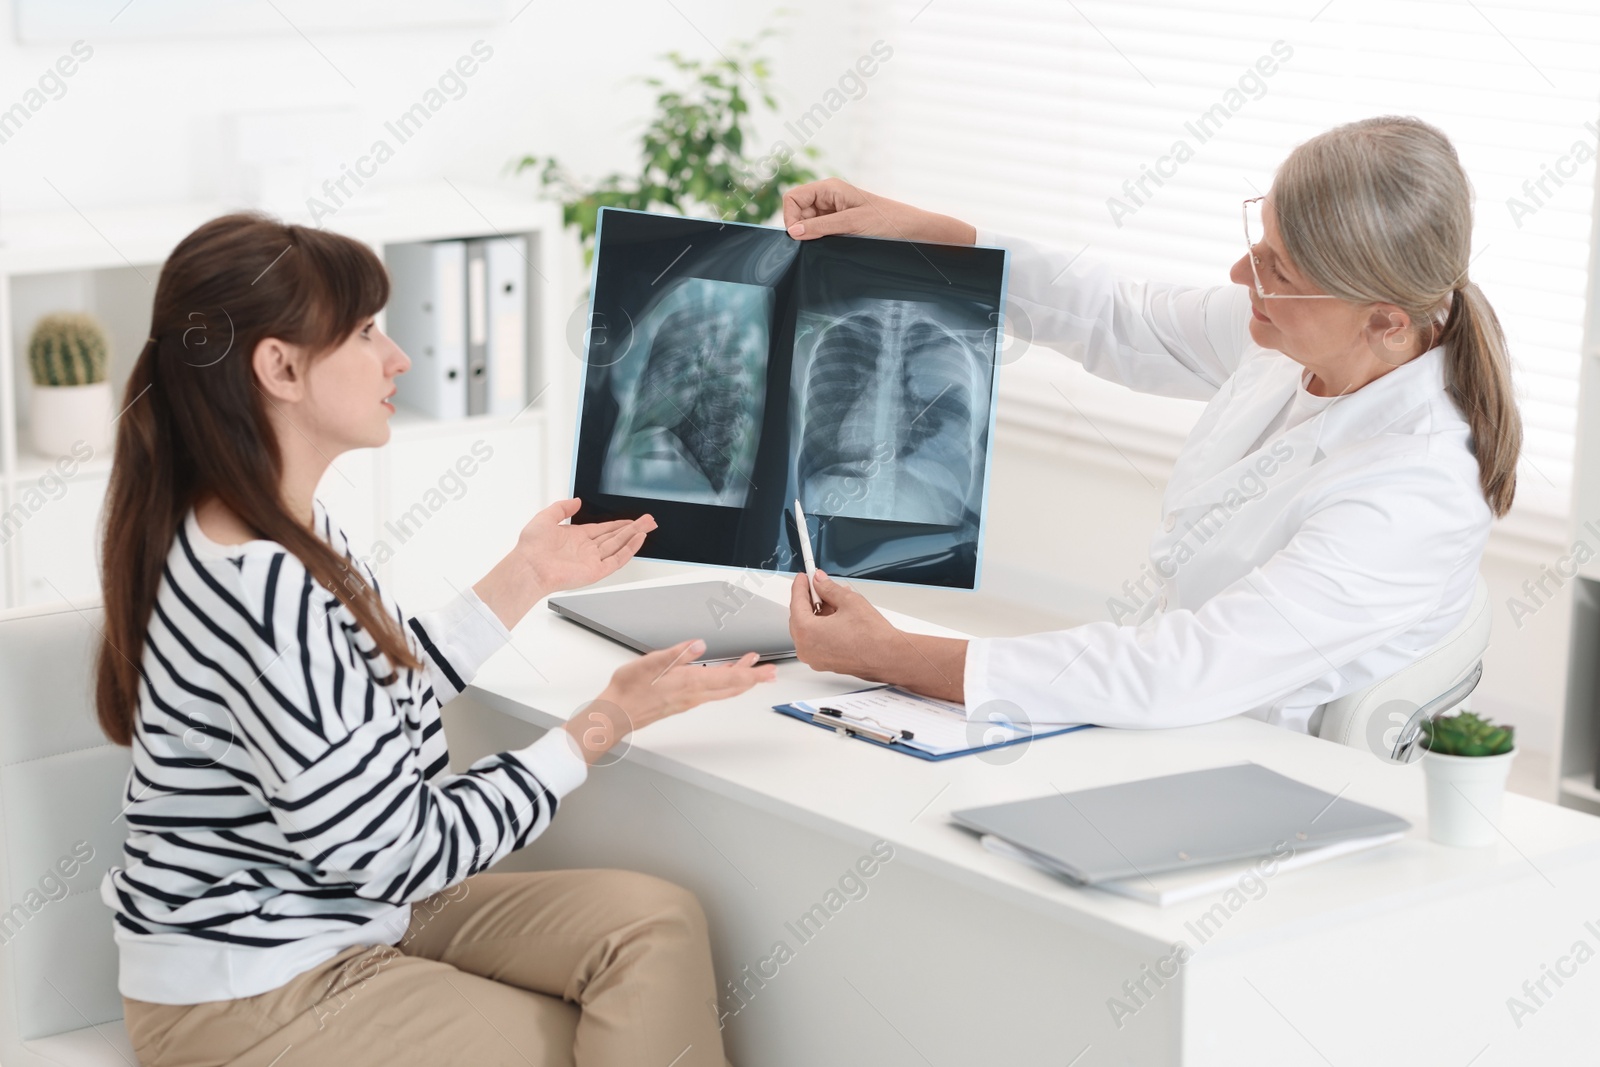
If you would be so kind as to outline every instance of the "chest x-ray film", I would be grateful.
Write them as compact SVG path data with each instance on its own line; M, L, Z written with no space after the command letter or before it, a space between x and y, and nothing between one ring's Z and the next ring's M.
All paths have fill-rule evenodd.
M573 482L583 523L652 513L659 523L639 555L673 561L789 572L803 569L791 502L799 498L810 528L817 566L836 576L969 589L976 587L982 539L1007 262L1004 250L842 236L797 243L781 229L603 209L599 221Z

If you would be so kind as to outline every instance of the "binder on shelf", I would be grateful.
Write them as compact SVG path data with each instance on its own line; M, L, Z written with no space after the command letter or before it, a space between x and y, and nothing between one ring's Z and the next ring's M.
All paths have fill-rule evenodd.
M466 381L468 415L484 415L488 409L488 383L489 334L487 241L482 238L465 241L465 256L467 292Z
M487 411L492 415L510 417L519 414L528 402L528 299L528 239L521 234L487 241L487 324L488 328L487 389Z
M466 305L467 301L466 241L448 241L390 245L385 251L393 292L386 316L387 332L413 361L411 370L396 379L398 403L436 419L458 419L468 414Z

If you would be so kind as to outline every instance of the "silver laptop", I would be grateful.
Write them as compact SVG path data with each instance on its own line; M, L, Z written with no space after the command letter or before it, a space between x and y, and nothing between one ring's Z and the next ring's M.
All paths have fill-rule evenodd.
M1272 855L1283 855L1340 841L1402 832L1411 826L1404 818L1319 790L1254 763L1244 763L952 812L952 819L967 828L998 837L1076 882L1091 884Z
M651 652L694 637L706 641L706 652L694 662L709 663L732 661L749 652L756 652L762 662L795 657L795 647L790 636L788 608L723 580L590 592L551 597L547 605L558 614L637 651Z

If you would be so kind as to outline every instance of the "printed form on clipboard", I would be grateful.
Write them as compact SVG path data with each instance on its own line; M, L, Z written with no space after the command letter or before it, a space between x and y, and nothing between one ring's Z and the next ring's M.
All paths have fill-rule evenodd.
M1037 732L1025 721L1016 721L999 711L989 711L980 718L970 716L964 705L922 696L893 686L879 686L830 698L793 702L773 709L796 718L926 759L938 759L1015 744L1027 740L1085 728L1081 725L1051 725Z

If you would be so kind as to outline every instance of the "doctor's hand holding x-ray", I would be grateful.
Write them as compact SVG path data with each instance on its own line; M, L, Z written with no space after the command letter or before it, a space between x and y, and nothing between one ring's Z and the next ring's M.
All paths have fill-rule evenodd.
M1490 523L1511 506L1521 436L1504 339L1490 304L1470 278L1471 187L1447 138L1419 120L1389 117L1338 126L1293 149L1266 196L1245 202L1241 254L1228 273L1233 285L1199 288L1128 280L1059 252L864 192L834 178L797 187L784 196L785 222L795 239L852 234L1007 247L1012 252L1009 316L1026 317L1035 344L1058 349L1095 374L1143 392L1208 401L1175 464L1151 546L1149 579L1127 585L1112 618L1057 632L969 641L902 633L859 592L819 573L820 613L813 613L804 574L793 585L791 627L800 658L813 667L890 683L1038 723L1073 722L1149 728L1188 725L1244 713L1303 732L1318 706L1402 670L1447 634L1470 606Z

